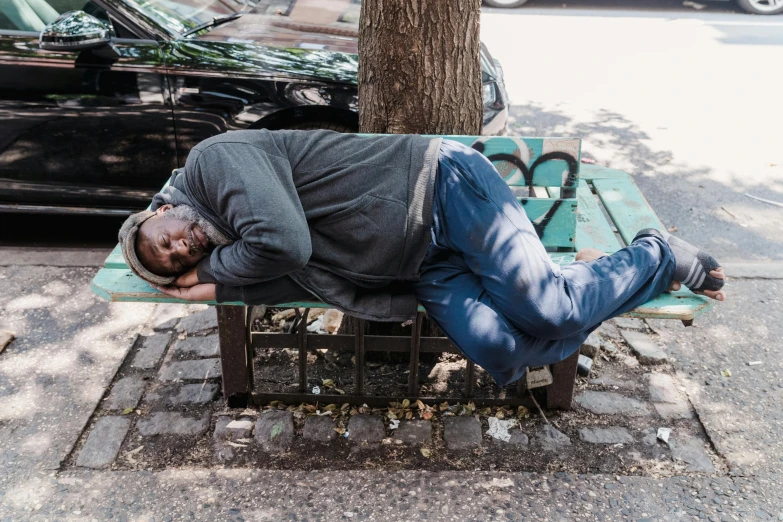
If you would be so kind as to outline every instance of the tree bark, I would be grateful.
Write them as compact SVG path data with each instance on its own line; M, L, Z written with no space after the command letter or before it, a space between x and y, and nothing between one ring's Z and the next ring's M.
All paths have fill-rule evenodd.
M359 28L359 110L360 132L372 133L453 134L479 135L481 131L483 116L482 108L479 21L481 0L362 0ZM390 323L367 322L365 326L366 333L378 335L410 335L411 327ZM442 335L433 323L425 319L422 330L424 336ZM339 333L352 333L352 321L344 321Z
M481 134L482 117L479 19L481 0L362 0L359 33L359 116L361 132L381 133Z

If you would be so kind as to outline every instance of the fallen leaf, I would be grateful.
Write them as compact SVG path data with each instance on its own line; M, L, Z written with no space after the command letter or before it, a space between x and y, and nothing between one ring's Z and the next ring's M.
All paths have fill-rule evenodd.
M229 445L233 447L242 448L246 448L247 446L248 445L242 444L237 443L230 441L225 442Z
M721 370L721 372L720 372L723 377L731 377L732 375L730 369L724 369L726 370Z
M410 420L411 419L413 418L413 412L411 411L407 411L405 414L405 418Z
M449 405L447 401L445 401L439 405L439 407L440 411L444 411L448 409L449 407Z
M331 379L323 379L322 383L325 388L334 388L335 386L335 384L333 380Z
M432 454L431 450L427 448L421 448L420 451L423 456L427 458L430 458Z
M429 420L432 418L433 414L433 413L429 411L424 411L426 412L421 413L421 418L425 420Z
M341 389L337 388L334 388L334 391L341 395L344 395L345 393L345 391Z
M424 404L421 400L417 400L416 403L417 408L421 410L423 410L425 409L425 405Z
M405 409L410 407L410 400L408 399L404 399L401 406L404 410Z
M133 412L134 410L134 408L130 407L129 408L125 408L122 413L125 415L127 415Z
M345 428L336 427L335 429L334 427L334 431L336 431L339 435L343 435L345 432L346 431Z
M348 403L344 403L341 407L341 411L346 411L350 408L350 404Z
M387 412L387 417L392 420L396 420L397 418L397 417L394 412L390 410L390 411Z

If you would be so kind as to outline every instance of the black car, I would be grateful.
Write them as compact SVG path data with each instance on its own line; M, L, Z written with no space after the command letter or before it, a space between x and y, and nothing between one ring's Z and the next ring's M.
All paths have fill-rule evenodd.
M174 167L182 166L191 147L205 138L228 130L251 128L327 128L342 131L357 131L357 39L359 3L353 0L0 0L0 211L108 214L125 214L144 207ZM484 134L504 134L507 120L507 101L500 65L482 48Z

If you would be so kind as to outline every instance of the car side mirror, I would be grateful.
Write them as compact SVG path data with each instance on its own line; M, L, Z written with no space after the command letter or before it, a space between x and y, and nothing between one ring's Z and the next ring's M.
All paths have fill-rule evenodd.
M82 11L70 11L62 14L53 22L47 25L40 34L39 45L41 49L59 51L78 51L88 49L92 49L111 44L112 30L111 26L103 21Z

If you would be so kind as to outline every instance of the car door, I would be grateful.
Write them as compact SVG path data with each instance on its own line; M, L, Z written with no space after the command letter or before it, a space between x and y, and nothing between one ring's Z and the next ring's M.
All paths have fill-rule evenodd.
M124 17L123 25L112 19L116 37L114 41L116 53L92 49L73 52L40 50L38 37L43 27L65 11L83 10L100 19L109 20L110 14L92 2L81 0L1 0L0 5L0 211L23 210L92 213L124 213L145 207L156 190L166 181L177 161L173 120L163 58L158 41L144 38Z

